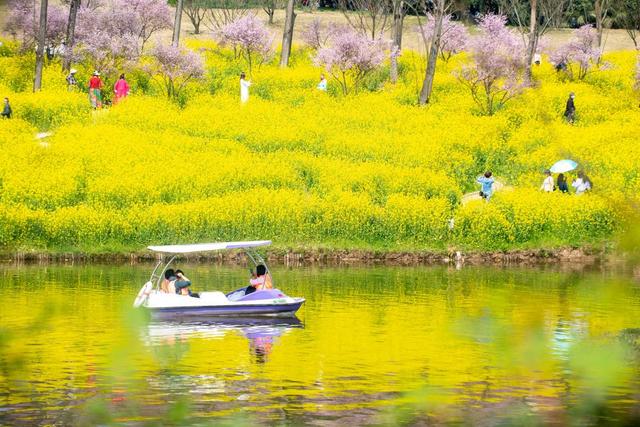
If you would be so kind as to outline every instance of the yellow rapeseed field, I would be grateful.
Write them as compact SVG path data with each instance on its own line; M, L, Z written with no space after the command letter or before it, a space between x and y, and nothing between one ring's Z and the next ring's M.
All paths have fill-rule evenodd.
M68 250L101 251L137 249L149 244L268 238L285 247L367 248L388 250L501 249L582 244L605 240L620 229L640 190L640 109L633 88L634 52L609 53L610 69L594 72L581 82L564 82L547 62L534 70L536 84L492 117L480 116L467 90L452 73L466 60L463 55L439 65L432 105L424 109L415 105L424 61L411 51L401 56L401 82L390 85L386 67L369 77L362 92L344 97L331 81L328 94L314 90L321 70L311 64L308 50L296 49L292 67L282 70L274 62L254 70L250 102L240 106L238 74L244 66L212 43L192 40L187 45L206 56L207 77L189 87L179 105L165 99L140 71L128 75L134 93L122 104L100 111L91 111L86 93L68 92L57 62L46 68L42 93L29 93L32 61L16 54L0 57L0 95L10 97L16 117L0 122L0 245L6 250ZM543 170L561 158L574 158L594 182L593 192L584 196L540 193ZM490 169L506 187L488 203L479 200L461 204L463 194L479 190L474 177ZM570 126L561 118L569 92L576 92L577 122ZM81 83L85 83L91 67L78 66ZM53 131L49 138L35 139L36 132Z

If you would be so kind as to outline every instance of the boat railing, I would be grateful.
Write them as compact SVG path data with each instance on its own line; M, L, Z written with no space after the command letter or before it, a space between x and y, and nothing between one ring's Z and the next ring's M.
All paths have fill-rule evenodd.
M158 261L151 275L149 280L151 283L155 283L155 288L160 290L162 281L164 278L164 274L168 267L173 261L177 255L173 255L168 262L164 263L164 258ZM158 271L160 267L162 267L159 272Z
M169 266L179 254L172 254L168 261L165 262L165 258L160 259L157 263L151 274L149 281L154 284L154 289L160 289L161 287L162 281ZM260 264L264 265L267 273L271 279L271 283L274 285L273 277L267 264L261 255L252 249L244 247L246 248L241 248L252 262L256 266Z

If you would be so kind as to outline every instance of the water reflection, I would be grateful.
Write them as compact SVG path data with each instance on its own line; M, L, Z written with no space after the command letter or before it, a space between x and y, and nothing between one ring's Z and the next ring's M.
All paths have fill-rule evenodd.
M380 416L389 405L398 408L384 425L419 424L414 414L430 414L435 424L453 422L492 425L492 420L514 413L541 414L549 424L561 424L577 401L594 408L594 396L617 411L614 420L626 420L625 415L639 410L640 397L640 288L626 277L604 272L567 273L554 270L426 267L274 268L279 284L287 293L308 298L297 319L261 318L216 318L148 321L143 310L131 310L132 299L148 276L148 266L0 266L0 425L75 425L78 416L88 425L128 424L187 425L173 419L178 412L202 423L216 423L215 417L237 416L249 424L308 425L381 424ZM189 277L197 283L215 283L218 290L231 291L246 279L235 267L188 265Z
M238 334L244 336L248 341L250 354L256 363L262 364L267 362L275 344L277 343L277 339L287 333L292 329L302 329L305 325L296 317L287 318L267 317L231 317L227 318L209 318L205 320L174 320L154 321L150 322L142 339L150 346L161 345L179 346L185 344L191 339L222 339L228 334Z

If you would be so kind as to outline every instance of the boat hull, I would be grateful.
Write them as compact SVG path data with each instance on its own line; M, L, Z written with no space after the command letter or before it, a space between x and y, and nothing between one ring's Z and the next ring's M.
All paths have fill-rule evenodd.
M148 307L153 317L159 318L172 317L212 316L225 317L267 316L274 317L294 317L296 312L304 304L304 299L290 303L239 304L232 304L204 306L161 307Z

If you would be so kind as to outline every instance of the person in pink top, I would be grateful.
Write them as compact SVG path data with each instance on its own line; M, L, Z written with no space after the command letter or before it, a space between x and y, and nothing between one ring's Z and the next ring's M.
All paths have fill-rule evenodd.
M114 104L116 104L127 96L129 95L130 87L127 82L124 74L121 74L120 77L114 86L114 91L115 95L114 100Z

